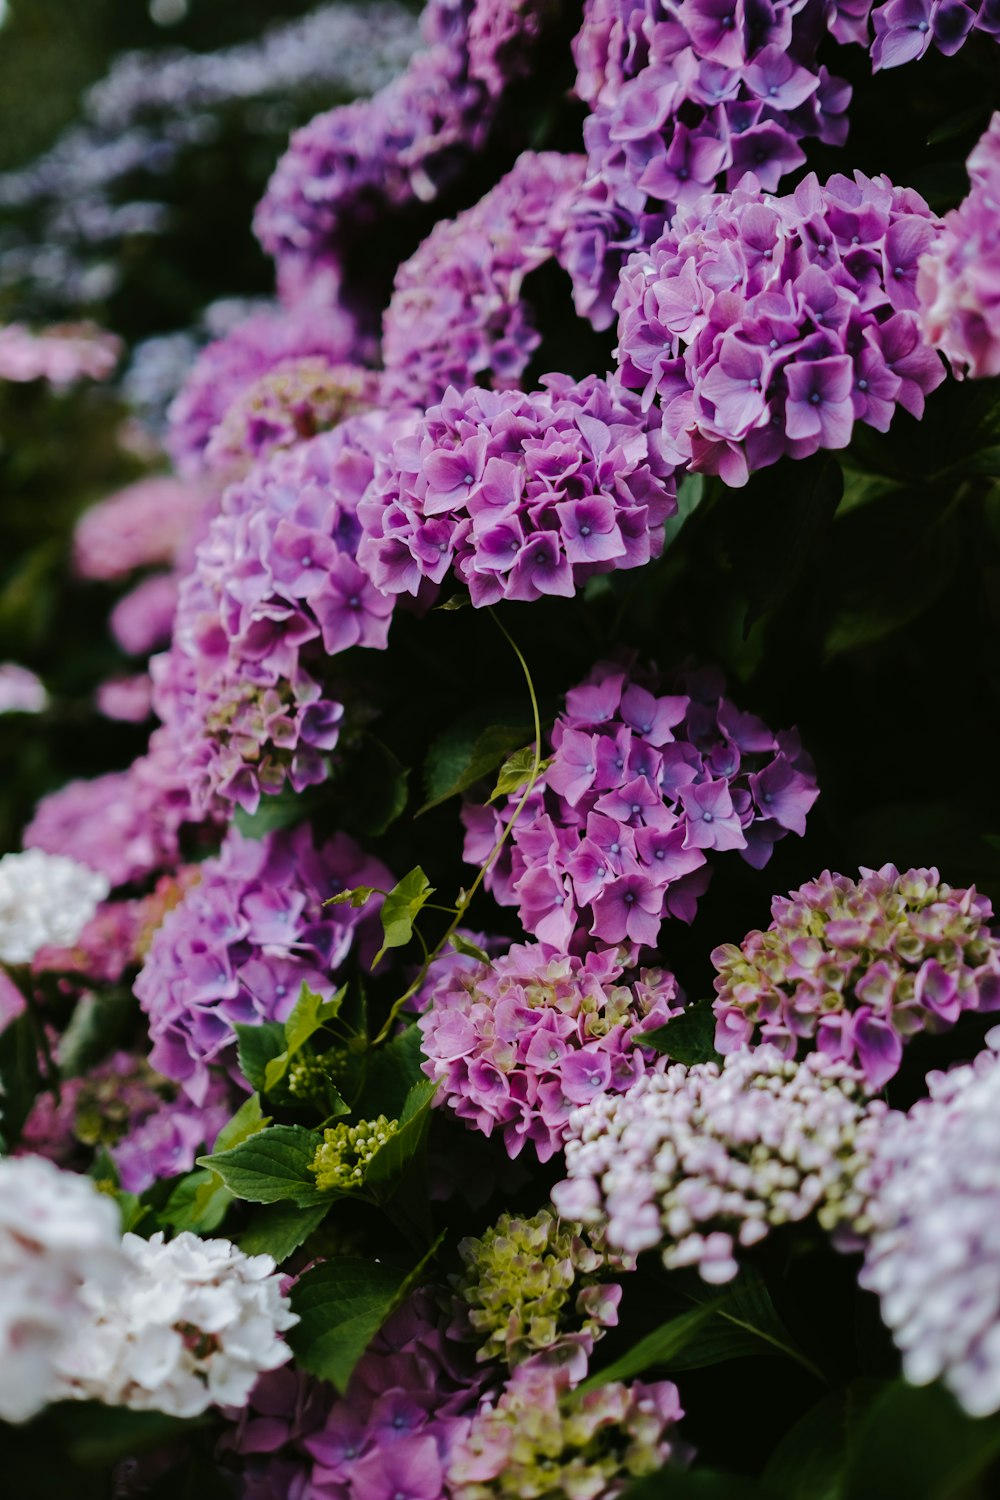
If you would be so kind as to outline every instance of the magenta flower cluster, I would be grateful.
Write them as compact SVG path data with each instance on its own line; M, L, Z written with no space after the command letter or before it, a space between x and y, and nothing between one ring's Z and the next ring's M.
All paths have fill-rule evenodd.
M574 942L628 943L653 946L666 915L690 921L708 880L707 856L735 849L757 869L767 863L774 843L789 831L804 834L806 816L818 794L811 763L795 731L772 732L754 715L741 713L724 695L724 682L714 671L689 675L680 694L662 694L656 675L632 674L611 663L601 663L586 682L567 693L565 709L551 731L552 759L533 789L505 847L487 874L486 884L501 905L517 905L523 927L544 942L565 951ZM513 815L519 793L498 808L466 806L465 859L481 865Z
M440 401L450 385L463 389L478 382L501 390L517 386L540 339L521 295L523 279L556 254L569 221L569 206L583 179L582 157L527 152L520 156L514 169L477 203L453 220L441 220L411 258L397 271L393 295L383 319L383 355L388 396L423 406Z
M920 334L916 285L918 261L934 242L938 222L918 194L856 171L852 179L837 173L823 188L812 173L788 197L771 198L749 174L732 194L706 196L684 211L649 252L637 253L627 264L615 302L620 315L618 354L623 382L661 403L665 452L670 459L740 487L751 473L787 455L798 458L848 445L855 421L886 431L899 404L919 419L926 395L944 380L943 364Z
M337 742L343 706L327 694L324 660L354 645L384 649L394 601L375 588L355 557L361 532L357 504L373 472L376 455L412 426L411 417L374 411L347 420L338 427L273 458L226 491L221 513L197 553L195 570L183 583L171 651L152 663L156 708L175 737L197 806L208 809L220 802L255 810L262 792L278 791L287 779L296 792L328 775L327 755Z
M592 108L583 130L588 154L588 181L576 207L576 226L567 240L567 264L574 281L578 310L601 328L612 322L611 303L619 268L630 250L648 247L678 208L682 211L721 178L729 189L751 170L769 191L806 160L799 142L808 137L841 146L846 138L850 87L816 63L816 49L825 29L823 0L779 0L754 7L735 0L686 0L679 7L660 0L587 0L583 29L575 42L578 93Z
M917 281L921 323L925 337L946 356L957 378L1000 375L1000 114L994 114L989 127L968 158L967 167L971 183L970 192L958 209L946 215L938 239L920 259Z
M183 555L189 535L197 523L208 501L205 492L196 484L182 482L172 477L155 475L140 480L87 508L76 525L73 540L75 572L82 578L110 581L123 578L138 568L173 565Z
M231 1072L238 1081L235 1025L285 1020L298 1000L303 984L327 998L337 987L333 976L360 941L363 949L374 919L371 913L322 903L341 890L365 883L389 890L394 879L380 862L365 855L349 837L341 833L319 848L314 848L309 826L301 825L290 833L280 832L255 841L230 828L219 855L201 864L201 880L167 916L155 935L133 990L148 1018L153 1068L182 1085L196 1105L208 1098L214 1069Z
M954 889L942 882L936 869L914 869L901 873L888 864L877 871L862 869L859 881L827 872L786 897L773 898L771 927L749 933L740 946L722 945L711 956L719 975L715 982L716 1048L724 1054L766 1041L788 1056L815 1048L824 1060L860 1066L871 1091L879 1090L898 1072L906 1039L923 1030L938 1032L953 1026L964 1012L1000 1010L1000 937L991 929L992 905L974 889Z
M588 377L577 384L564 375L549 375L539 393L448 390L441 404L431 407L413 434L396 443L387 461L382 461L358 511L365 532L357 559L381 591L417 593L425 579L439 585L452 567L469 589L474 606L492 605L501 599L533 600L546 595L572 596L588 577L608 571L641 566L663 549L662 522L677 509L672 467L661 460L658 437L634 398L614 382Z
M977 29L995 40L1000 38L1000 9L995 0L972 0L971 5L962 0L888 0L870 13L875 36L870 50L874 69L889 68L922 58L932 45L945 56L953 56ZM865 13L870 9L870 0L866 0L862 8Z
M425 1073L440 1085L433 1101L487 1136L497 1128L512 1159L529 1143L542 1163L559 1151L572 1108L605 1092L623 1092L654 1063L642 1047L642 1033L662 1025L681 1008L675 978L661 969L627 972L622 955L613 949L593 950L584 958L557 956L540 944L517 945L489 964L453 969L431 987L420 1021Z

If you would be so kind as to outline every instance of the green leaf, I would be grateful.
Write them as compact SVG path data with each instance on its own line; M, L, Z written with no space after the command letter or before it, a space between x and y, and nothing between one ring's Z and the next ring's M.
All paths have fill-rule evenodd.
M121 990L100 995L89 993L84 995L77 1004L59 1042L58 1057L60 1076L65 1079L79 1077L109 1053L121 1037L126 1027L135 1018L135 1004L131 996Z
M157 1412L136 1411L89 1402L60 1402L46 1413L61 1437L63 1453L72 1461L82 1465L111 1465L142 1451L163 1446L201 1427L208 1426L211 1418L184 1419Z
M310 1234L322 1223L330 1208L330 1202L303 1208L289 1202L279 1202L262 1207L254 1214L245 1230L238 1237L239 1246L247 1255L269 1253L278 1265L303 1244Z
M0 1032L0 1115L8 1148L14 1143L32 1106L40 1085L37 1045L30 1015L25 1011Z
M431 1102L436 1089L435 1082L425 1078L414 1084L408 1094L399 1118L399 1128L373 1156L365 1172L365 1187L373 1190L379 1199L389 1196L385 1189L392 1189L423 1145L430 1122Z
M825 1397L805 1414L780 1441L768 1460L763 1477L781 1500L839 1500L841 1479L852 1438L866 1409L883 1386L876 1380L860 1380Z
M1000 1416L977 1419L966 1416L949 1393L939 1386L916 1388L899 1381L894 1383L871 1403L851 1447L843 1478L839 1500L883 1500L892 1495L911 1500L955 1500L987 1470L1000 1453Z
M330 1194L318 1191L315 1177L309 1168L322 1139L319 1134L297 1126L278 1125L257 1133L230 1150L198 1158L198 1164L216 1171L236 1198L258 1203L289 1201L306 1206L330 1201Z
M823 1382L823 1374L800 1349L779 1316L766 1285L758 1275L744 1271L727 1286L724 1302L717 1308L717 1322L730 1330L728 1339L722 1328L709 1330L709 1338L715 1340L716 1354L713 1363L750 1354L773 1353L796 1361L816 1379Z
M522 744L530 729L524 726L493 725L485 729L468 727L468 721L461 721L432 742L425 766L425 790L427 799L418 811L416 817L465 790L497 767L512 750Z
M381 739L368 731L359 735L345 771L338 776L336 785L342 808L339 824L360 837L381 836L399 817L407 805L410 770Z
M686 1349L712 1319L720 1305L725 1301L725 1293L710 1302L674 1317L637 1342L628 1352L608 1367L589 1377L579 1389L588 1390L615 1380L629 1380L653 1366L670 1366L676 1357Z
M529 745L518 750L506 760L501 768L493 791L488 801L492 802L505 795L509 795L518 791L529 781L535 768L535 746ZM547 768L551 762L551 758L539 762L539 772Z
M677 496L677 511L672 517L668 518L664 526L664 548L670 547L692 514L697 510L704 498L708 487L704 474L684 474L678 485Z
M660 1027L642 1034L642 1043L668 1055L672 1060L687 1065L721 1060L714 1046L715 1019L710 998L695 1003Z
M376 892L377 888L369 886L361 886L346 890L326 899L323 903L324 906L349 904L355 909L363 907Z
M265 1091L271 1091L281 1082L292 1059L316 1032L338 1016L347 989L342 988L328 1000L310 990L307 984L303 983L296 1005L284 1024L285 1050L266 1064L264 1076ZM348 1107L341 1101L342 1109L331 1111L337 1113L347 1113Z
M258 1024L235 1024L237 1038L239 1067L243 1075L255 1090L262 1092L265 1088L265 1075L268 1062L280 1055L285 1050L285 1037L284 1026L279 1022L266 1022Z
M625 1491L622 1500L777 1500L773 1491L761 1481L745 1476L697 1467L689 1469L668 1465L656 1473L640 1480Z
M471 604L471 598L469 594L465 593L457 593L452 595L442 603L435 606L435 609L443 611L457 611Z
M386 896L380 912L384 937L383 943L372 963L373 970L388 949L405 946L412 938L414 921L422 908L434 891L422 869L418 865L399 881Z
M449 939L450 944L457 953L474 958L481 962L490 963L489 955L480 947L463 936L460 932L455 932Z
M204 1169L190 1173L179 1181L170 1196L165 1207L158 1214L159 1222L169 1225L177 1231L189 1231L203 1236L211 1233L222 1223L229 1207L234 1200L233 1195L214 1171Z
M370 1052L364 1090L356 1105L358 1115L363 1118L372 1118L383 1112L390 1118L401 1119L408 1098L414 1086L425 1078L422 1068L423 1058L421 1047L422 1036L419 1027L413 1023L384 1045Z
M306 1272L291 1291L291 1304L301 1321L286 1336L300 1366L322 1378L332 1381L343 1394L356 1364L381 1326L423 1278L427 1265L439 1246L437 1241L414 1269L407 1273L384 1262L373 1262L354 1257L340 1257L328 1260Z
M979 102L949 118L932 130L926 138L927 145L937 145L953 140L967 131L973 130L978 137L986 127L989 119L989 107L983 102Z
M233 1148L271 1124L271 1118L263 1114L259 1095L255 1093L242 1103L230 1120L222 1127L213 1147L213 1151L220 1152Z

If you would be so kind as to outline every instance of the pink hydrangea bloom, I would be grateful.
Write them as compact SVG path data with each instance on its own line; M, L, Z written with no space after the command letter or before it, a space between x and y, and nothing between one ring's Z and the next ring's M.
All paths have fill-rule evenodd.
M118 338L88 323L54 326L34 334L18 323L0 327L0 380L23 382L42 379L58 387L69 385L82 378L104 380L113 372L120 356L121 343Z
M87 508L77 523L74 534L74 567L80 577L101 580L122 579L135 569L174 563L209 502L207 492L197 484L184 483L170 476L153 476L138 481Z

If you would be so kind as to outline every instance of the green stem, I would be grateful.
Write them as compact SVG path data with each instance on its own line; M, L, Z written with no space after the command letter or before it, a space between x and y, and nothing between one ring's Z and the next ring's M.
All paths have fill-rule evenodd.
M53 1056L46 1031L44 1019L34 994L30 970L26 970L23 982L17 985L24 999L30 1026L33 1033L37 1049L44 1063L43 1080L47 1089L51 1092L57 1105L61 1103L61 1087L58 1067Z
M401 997L394 1003L384 1024L371 1045L376 1047L388 1038L403 1006L422 986L431 964L460 925L477 891L502 850L529 799L539 775L541 766L541 730L539 706L530 670L523 654L491 607L489 614L511 647L522 669L531 702L534 734L533 764L523 792L512 815L469 889L462 892L454 912L454 917L434 948L429 951L417 976Z

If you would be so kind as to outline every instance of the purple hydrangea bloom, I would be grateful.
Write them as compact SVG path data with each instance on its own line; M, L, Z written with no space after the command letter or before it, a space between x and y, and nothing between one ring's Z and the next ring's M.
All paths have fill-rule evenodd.
M354 645L384 649L394 601L376 588L356 559L359 536L358 502L372 474L376 455L412 426L416 418L374 411L349 419L331 431L277 455L225 492L222 512L197 552L194 572L183 582L171 652L152 661L156 708L179 746L196 804L202 809L233 802L253 811L262 792L277 791L287 779L296 791L328 775L326 755L336 744L343 707L330 696L314 665Z
M190 1172L201 1149L211 1150L219 1131L233 1113L229 1090L223 1079L214 1079L205 1100L197 1106L166 1079L157 1075L143 1058L120 1050L82 1076L63 1080L59 1102L43 1091L37 1098L23 1129L19 1149L48 1157L59 1165L82 1167L81 1152L98 1148L107 1150L117 1170L123 1190L140 1194L156 1181Z
M495 961L452 971L431 987L428 1006L419 1019L426 1074L441 1085L433 1101L489 1137L497 1127L512 1159L530 1142L540 1162L548 1161L561 1147L567 1120L574 1106L608 1090L620 1092L657 1062L641 1048L642 1033L661 1025L680 1010L674 976L659 969L627 974L622 955L612 949L589 952L586 958L556 957L543 944L516 945Z
M358 510L365 534L357 558L380 590L416 594L425 579L438 585L452 567L469 588L474 606L486 606L504 598L533 600L549 593L569 597L593 574L640 566L662 550L662 522L677 509L673 470L663 462L638 403L615 383L590 377L578 384L561 375L549 375L540 393L449 390L440 404L430 409L414 434L396 443L390 455L377 464L375 478Z
M169 411L168 447L178 471L186 478L194 478L205 471L205 449L214 431L236 399L264 375L308 356L323 359L330 367L351 360L358 351L358 337L353 319L345 312L313 295L290 307L259 312L202 351Z
M380 862L365 855L349 837L340 833L316 850L307 825L252 841L230 828L218 856L200 864L201 878L157 930L133 990L149 1019L152 1066L181 1085L196 1104L205 1102L215 1069L227 1070L238 1080L235 1025L285 1020L297 1001L303 984L326 998L336 989L335 973L359 941L365 946L371 938L375 912L322 904L333 894L362 883L388 890L394 879Z
M574 221L562 252L574 283L578 310L600 328L612 323L612 295L627 251L648 248L677 210L683 211L721 180L730 189L750 170L770 192L806 159L799 143L808 137L843 145L850 87L816 64L816 50L825 30L823 0L785 1L754 7L735 0L687 0L679 7L662 0L588 0L574 51L578 68L577 91L593 108L584 128L589 177L574 209ZM832 30L841 33L833 5Z
M502 905L518 905L522 926L543 942L563 951L598 942L653 946L666 915L690 921L710 874L707 857L734 848L757 869L767 862L774 843L788 832L804 833L806 816L818 794L812 766L794 730L773 734L757 717L741 713L723 696L724 682L714 671L689 675L680 694L662 694L660 680L605 662L567 696L565 710L551 730L552 760L536 783L503 851L486 874L486 885ZM465 858L479 865L486 860L521 798L518 793L496 808L467 806Z
M775 198L749 173L730 195L707 195L681 214L650 250L631 257L618 290L620 375L626 385L642 391L645 406L659 398L665 454L697 471L718 474L731 486L743 485L752 471L776 462L784 453L800 459L821 449L846 447L856 420L886 431L898 404L920 418L925 396L945 378L943 364L919 333L915 284L920 256L933 244L939 224L919 195L855 171L853 180L837 173L823 188L812 173L789 196Z
M189 536L196 527L209 500L203 487L167 476L151 476L138 481L86 509L75 526L73 541L73 560L76 573L83 578L105 580L124 578L138 568L175 563L182 555Z
M107 876L113 887L124 885L176 865L179 859L179 835L182 825L200 821L202 815L193 808L188 782L180 768L172 737L161 728L153 732L147 753L136 760L127 770L108 773L92 780L75 780L40 800L23 836L24 848L38 848L52 854L64 854Z
M967 374L975 378L1000 374L1000 116L998 112L966 163L971 181L970 192L958 209L946 215L938 238L919 260L916 289L920 305L920 321L924 337L945 355L958 379Z
M973 889L954 889L942 882L937 869L915 869L902 874L889 864L878 871L862 869L860 881L827 872L790 895L772 900L772 922L768 930L751 932L739 947L724 944L711 954L718 976L715 982L716 1046L723 1054L762 1041L774 1044L787 1056L813 1048L827 1061L847 1061L861 1068L872 1091L880 1090L898 1071L905 1041L916 1032L948 1030L963 1012L1000 1010L1000 938L991 930L992 904Z
M144 579L118 601L110 614L109 627L112 635L124 653L135 656L146 656L170 641L179 593L179 576L175 573L156 573Z
M933 45L945 56L952 56L961 48L974 30L981 30L995 38L1000 30L995 5L991 0L973 0L968 4L961 0L889 0L871 12L874 35L871 51L874 70L893 67L918 59Z
M825 1070L814 1053L799 1065L770 1046L732 1054L722 1064L674 1065L641 1078L625 1094L601 1096L571 1114L565 1147L567 1178L552 1190L558 1213L599 1228L609 1248L634 1253L658 1246L667 1269L696 1265L704 1281L722 1284L738 1274L737 1249L755 1246L775 1227L816 1215L825 1229L855 1224L865 1202L856 1180L868 1164L868 1121L886 1108L878 1101L866 1105L861 1075L843 1063Z
M555 255L568 222L568 206L583 179L583 158L552 153L523 152L513 169L481 201L452 220L441 220L417 251L397 272L394 292L383 322L383 355L389 396L423 406L440 401L451 384L461 389L478 382L505 390L517 385L540 339L520 294L523 278Z
M1000 1060L995 1051L983 1051L973 1063L928 1076L930 1098L918 1101L907 1115L889 1114L875 1135L871 1170L860 1177L860 1186L867 1191L867 1240L860 1284L880 1297L882 1316L902 1354L905 1377L916 1386L941 1378L972 1417L986 1416L1000 1410L1000 1134ZM995 1047L1000 1038L996 1030L987 1038Z

